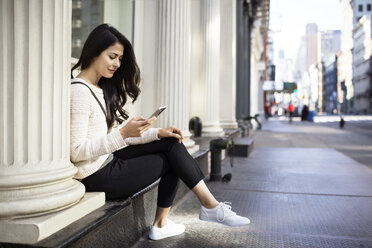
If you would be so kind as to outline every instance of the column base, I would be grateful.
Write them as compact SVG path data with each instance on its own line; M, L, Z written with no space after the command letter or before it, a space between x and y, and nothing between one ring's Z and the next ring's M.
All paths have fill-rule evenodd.
M221 137L225 135L224 131L220 126L210 125L206 125L202 127L202 136L211 137Z
M102 192L96 192L92 193L86 193L79 203L67 209L57 212L41 216L29 218L24 218L9 220L0 220L0 242L9 243L29 244L33 244L53 234L77 220L97 209L105 204L105 194Z
M70 207L78 202L84 196L85 188L83 184L72 178L77 171L76 167L72 163L67 159L54 160L44 163L40 162L37 166L11 166L4 170L5 167L0 168L0 220L5 219L12 219L33 217L59 211L66 208Z
M222 128L227 129L233 129L238 128L238 125L236 121L220 121L220 124Z
M194 145L194 146L187 148L187 150L190 154L194 154L195 152L199 151L200 148L199 145Z
M186 130L182 130L182 131L184 138L183 143L187 149L190 154L192 154L198 151L199 151L199 145L195 145L195 141L190 138L191 136L191 135L190 131Z

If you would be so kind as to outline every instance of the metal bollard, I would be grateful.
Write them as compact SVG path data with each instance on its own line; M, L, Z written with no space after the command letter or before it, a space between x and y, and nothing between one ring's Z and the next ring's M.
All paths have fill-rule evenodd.
M192 132L194 137L200 137L202 132L202 125L201 121L199 117L194 117L190 119L189 124L189 131L191 131Z
M211 169L210 180L213 181L221 181L222 176L221 173L221 150L223 149L227 149L233 146L233 142L232 138L217 138L219 139L214 139L210 141L211 161Z

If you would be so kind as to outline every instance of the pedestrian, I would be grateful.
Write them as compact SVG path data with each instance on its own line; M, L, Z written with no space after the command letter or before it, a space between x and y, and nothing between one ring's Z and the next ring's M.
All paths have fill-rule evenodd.
M293 102L290 102L288 107L289 117L289 122L292 122L293 115L294 111L294 107L292 103Z
M340 128L344 128L345 122L345 121L342 115L340 115L340 120L339 124Z
M201 202L201 211L199 216L201 220L220 223L231 226L240 226L249 224L249 219L238 215L231 210L231 206L225 202L218 202L209 190L203 180L204 176L195 160L190 155L182 142L183 136L181 130L175 127L157 128L150 128L156 118L146 119L140 116L130 119L125 125L119 126L123 121L129 119L129 114L122 108L128 100L135 101L140 93L140 71L138 67L132 46L126 37L113 27L103 24L95 28L88 37L83 47L81 55L77 63L71 70L71 138L70 152L71 160L78 169L75 178L81 181L85 186L87 191L104 191L108 200L128 197L148 186L161 177L158 189L158 194L156 215L148 237L155 240L183 233L186 227L182 224L176 224L167 218L169 212L174 200L180 179L188 186ZM79 68L80 72L75 79L72 75L73 71Z
M266 121L269 117L270 115L270 106L266 104L265 104L264 108L265 116Z
M304 105L301 113L301 120L303 121L307 121L309 113L309 110L307 105Z

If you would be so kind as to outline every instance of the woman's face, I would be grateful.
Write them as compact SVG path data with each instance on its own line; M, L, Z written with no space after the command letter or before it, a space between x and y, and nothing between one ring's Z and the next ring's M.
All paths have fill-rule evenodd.
M93 65L97 73L103 77L107 78L111 78L114 74L115 72L120 66L123 55L124 48L123 45L118 42L116 42L116 43L109 47L105 50L101 52L99 56L94 59Z

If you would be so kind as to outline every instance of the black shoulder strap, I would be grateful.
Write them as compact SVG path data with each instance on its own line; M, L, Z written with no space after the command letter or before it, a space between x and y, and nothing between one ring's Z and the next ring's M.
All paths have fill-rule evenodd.
M86 86L90 91L98 103L102 110L106 118L107 118L107 115L105 110L101 103L98 99L94 92L93 91L89 86L82 82L73 82L70 84L81 84Z

